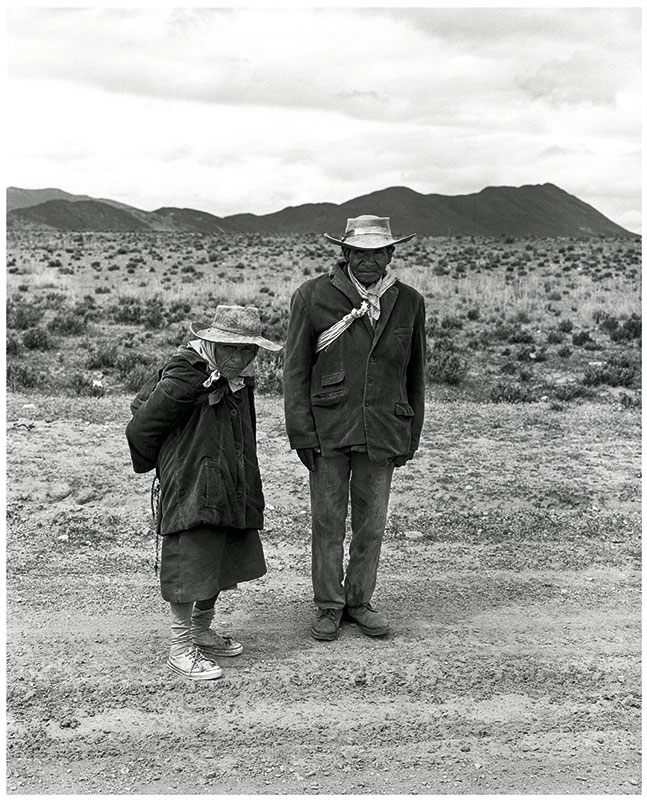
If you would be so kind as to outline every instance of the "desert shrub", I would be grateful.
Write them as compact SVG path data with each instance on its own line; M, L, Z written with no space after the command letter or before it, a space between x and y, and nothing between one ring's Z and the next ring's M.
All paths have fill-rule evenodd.
M570 382L555 386L553 392L555 399L563 401L569 401L576 398L587 398L593 396L593 392L582 385L575 382Z
M547 335L547 342L551 344L557 344L563 342L563 334L558 331L549 331Z
M109 308L109 313L114 321L118 323L131 324L137 324L142 322L144 310L138 298L133 296L120 296L115 304Z
M440 324L441 329L447 330L456 329L460 330L463 326L462 321L458 318L450 315L446 315L441 319Z
M450 385L459 385L464 379L468 371L468 364L466 360L457 350L450 340L440 339L435 342L433 347L427 351L426 362L426 377L428 382L442 383Z
M610 337L613 341L619 341L635 339L641 339L642 333L641 316L632 313L630 318L624 321L621 326L619 325L609 333Z
M6 337L6 352L7 356L13 356L17 355L21 352L22 348L22 343L19 337L15 333L9 332Z
M534 347L522 347L517 353L516 357L518 361L530 361L543 362L547 360L547 351L545 347L537 349Z
M635 395L630 395L625 392L620 392L618 399L620 404L623 408L634 409L640 409L642 406L641 398L641 394L639 393Z
M566 345L565 345L558 349L557 353L559 357L564 358L569 358L572 354L572 349Z
M144 366L150 372L157 359L153 356L149 354L134 350L130 350L120 354L117 358L115 364L118 376L123 379L137 366Z
M283 391L283 386L282 382L284 358L283 352L277 353L273 353L260 349L259 354L255 362L256 384L256 390L262 394L275 394L282 395Z
M481 309L474 307L467 310L466 316L468 320L475 321L480 318L480 310Z
M146 300L142 316L142 321L146 327L155 329L163 327L166 322L164 311L164 304L162 299L157 295Z
M262 301L255 303L261 308L263 331L263 335L272 341L282 344L285 340L290 313L288 306L280 306L278 309L272 306L265 311L266 301Z
M558 325L558 330L564 333L570 333L573 328L573 322L569 319L565 319L560 321Z
M175 300L170 303L168 308L165 313L166 321L170 324L186 320L191 311L192 305L187 301Z
M627 387L633 383L638 371L638 364L625 356L619 356L615 357L611 357L601 365L590 366L585 372L582 381L584 385L591 386L605 384L614 387L620 386Z
M508 337L507 342L514 344L530 344L534 343L534 338L531 332L523 328L515 327Z
M593 341L588 330L583 330L576 333L572 334L572 341L573 345L578 346L582 346Z
M58 313L52 318L48 324L48 328L52 331L65 336L77 336L82 334L88 326L89 312L78 306L72 309L67 309Z
M55 342L45 326L38 325L26 330L23 334L22 340L25 347L29 349L40 350L50 350L55 346Z
M86 369L99 370L115 367L118 357L118 347L116 343L112 342L102 343L91 343L89 347L89 353L85 363Z
M36 386L40 378L39 373L32 365L18 362L8 364L6 372L7 384L10 389L14 391L18 391L25 388L32 388Z
M529 386L524 386L518 383L512 383L498 382L491 388L489 396L491 402L496 403L502 402L513 403L528 403L536 401Z
M138 392L144 384L151 376L154 372L154 369L143 364L136 364L131 369L124 373L122 373L122 381L126 389L133 392Z
M65 387L71 390L78 396L93 397L102 397L105 393L105 387L89 373L77 370L70 374L66 382Z
M20 297L9 299L7 303L6 318L7 327L19 330L24 330L36 326L42 318L42 310L39 304L26 302Z

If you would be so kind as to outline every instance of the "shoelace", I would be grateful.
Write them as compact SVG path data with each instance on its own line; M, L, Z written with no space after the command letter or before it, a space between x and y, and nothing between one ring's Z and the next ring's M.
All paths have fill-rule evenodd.
M327 617L332 617L332 618L336 617L337 613L338 610L333 608L324 608L326 609L321 609L321 611L320 618Z

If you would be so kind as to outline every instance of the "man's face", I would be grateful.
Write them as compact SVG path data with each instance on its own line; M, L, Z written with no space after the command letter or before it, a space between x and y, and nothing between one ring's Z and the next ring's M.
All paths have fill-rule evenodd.
M215 354L216 363L222 376L229 380L238 377L248 364L252 362L256 355L258 348L256 345L249 344L241 345L233 345L216 343Z
M385 274L387 267L391 260L393 251L393 247L385 247L377 249L363 249L347 248L347 255L349 268L357 280L363 285L368 286L376 282Z

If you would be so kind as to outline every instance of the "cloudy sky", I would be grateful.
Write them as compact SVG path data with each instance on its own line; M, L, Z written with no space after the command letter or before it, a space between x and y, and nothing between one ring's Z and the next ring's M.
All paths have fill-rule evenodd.
M74 193L111 198L148 210L167 205L196 208L221 216L241 212L266 213L306 202L341 202L384 187L403 185L422 193L469 194L488 186L554 183L634 232L641 230L641 21L639 7L539 8L319 7L248 8L230 7L122 8L72 7L13 8L7 11L8 74L6 92L7 184L24 188L56 187Z

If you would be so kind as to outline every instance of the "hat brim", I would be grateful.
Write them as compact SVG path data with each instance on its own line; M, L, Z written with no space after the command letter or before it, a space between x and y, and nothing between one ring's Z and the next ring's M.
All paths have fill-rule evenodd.
M190 330L193 335L203 340L218 343L237 345L248 344L254 344L269 351L276 352L282 349L283 345L274 343L264 337L251 335L247 336L211 327L197 331L191 323Z
M366 234L354 236L350 236L345 239L339 239L324 233L324 237L334 244L341 246L352 247L356 249L377 249L402 243L410 240L417 235L413 233L403 237L395 239L378 234Z

